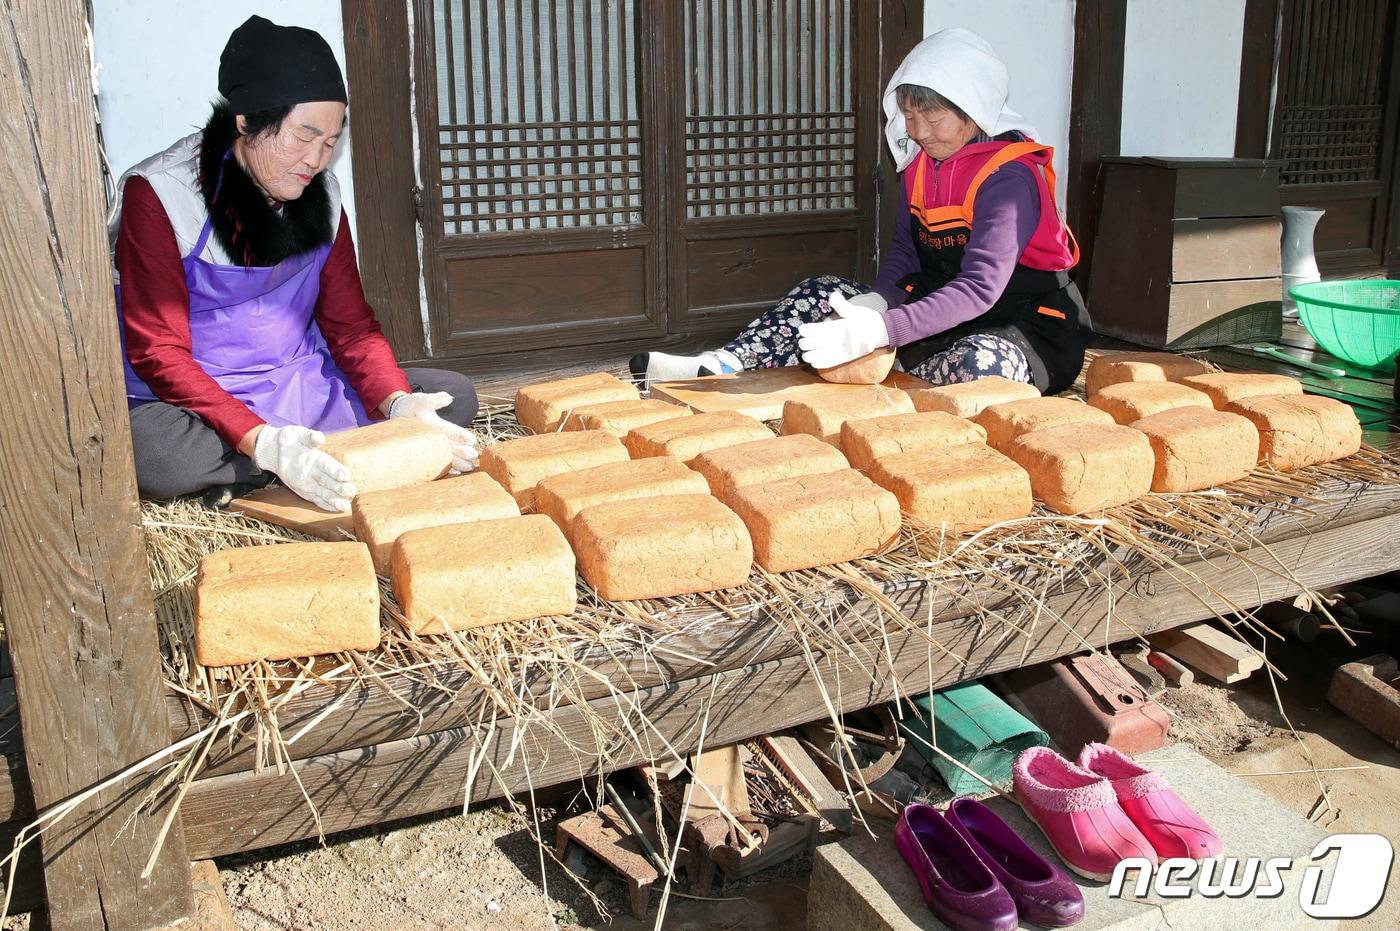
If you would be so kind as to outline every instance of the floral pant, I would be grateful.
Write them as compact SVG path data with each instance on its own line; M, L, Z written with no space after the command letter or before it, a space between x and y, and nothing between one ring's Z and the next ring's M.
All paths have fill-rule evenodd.
M830 314L827 296L838 291L848 296L869 292L868 288L840 276L820 276L803 280L770 310L754 320L723 348L733 353L747 369L798 365L801 361L798 345L798 328L801 324L823 320ZM1025 353L1009 340L990 334L971 334L955 341L947 349L924 360L910 370L911 374L937 385L964 382L993 374L1028 384L1033 380Z

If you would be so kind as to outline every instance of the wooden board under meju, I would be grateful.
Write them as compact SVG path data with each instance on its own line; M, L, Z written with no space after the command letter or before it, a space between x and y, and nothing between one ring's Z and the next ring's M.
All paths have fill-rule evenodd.
M834 386L804 366L787 366L660 383L651 386L651 396L687 406L697 412L734 411L765 421L781 419L785 401L801 397L815 386L822 386L822 390L829 390ZM894 372L882 384L889 389L903 392L931 387L930 383L903 372ZM858 390L865 386L849 386Z
M230 510L327 541L337 542L354 538L352 512L327 512L299 497L282 485L273 485L256 490L229 503Z

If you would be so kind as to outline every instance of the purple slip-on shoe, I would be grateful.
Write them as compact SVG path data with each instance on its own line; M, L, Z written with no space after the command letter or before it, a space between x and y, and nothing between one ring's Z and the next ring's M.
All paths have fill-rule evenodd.
M909 804L904 809L895 830L896 847L917 878L925 901L936 916L947 925L959 931L1013 931L1018 925L1016 907L1011 897L958 831L953 828L938 811L925 804Z
M1019 835L986 805L972 798L957 798L951 805L945 817L948 824L959 833L1011 896L1021 919L1045 927L1063 927L1075 924L1082 919L1085 909L1082 893L1070 878L1029 847Z

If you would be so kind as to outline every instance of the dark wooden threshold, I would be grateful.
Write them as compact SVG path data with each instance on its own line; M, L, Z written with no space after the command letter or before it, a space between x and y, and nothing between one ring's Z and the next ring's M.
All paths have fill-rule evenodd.
M480 396L513 398L515 389L533 382L603 370L614 371L626 368L629 357L638 352L652 350L681 354L715 348L733 336L739 327L731 326L720 332L675 333L662 338L638 339L578 346L496 353L471 357L432 358L400 361L404 367L421 366L457 371L472 377Z

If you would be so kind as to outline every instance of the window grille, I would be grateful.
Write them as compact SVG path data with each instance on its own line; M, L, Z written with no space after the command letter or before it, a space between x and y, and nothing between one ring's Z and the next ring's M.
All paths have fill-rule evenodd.
M851 82L853 20L851 0L692 0L684 5L685 86L686 211L689 219L853 208L855 195L855 115Z
M642 127L637 108L636 0L433 0L441 193L445 236L573 227L626 226L642 223Z
M1378 179L1385 92L1386 0L1300 0L1293 13L1279 122L1278 157L1285 161L1280 174L1282 184L1306 184L1369 181Z

